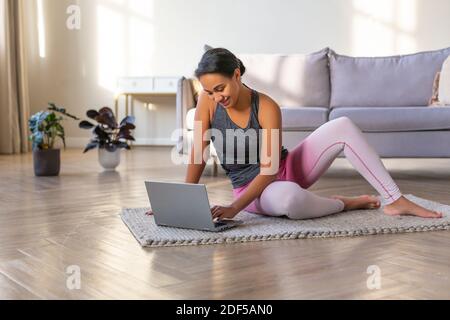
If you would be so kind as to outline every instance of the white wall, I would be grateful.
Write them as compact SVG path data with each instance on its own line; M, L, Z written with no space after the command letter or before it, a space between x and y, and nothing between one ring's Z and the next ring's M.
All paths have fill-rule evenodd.
M115 81L118 76L144 76L148 75L173 76L191 76L201 56L204 43L225 47L236 53L307 53L329 46L339 53L354 55L389 55L436 49L450 46L450 0L285 0L281 1L269 0L98 0L29 0L27 9L29 14L29 73L32 108L34 112L45 107L47 102L52 101L83 117L87 108L96 108L107 105L112 106ZM158 143L166 142L175 126L175 99L162 98L154 102L153 110L145 110L142 104L135 107L138 120L136 138ZM65 9L74 3L81 8L81 30L70 31L66 26L67 14ZM72 145L84 143L90 132L80 131L74 122L66 124L67 135ZM45 48L45 58L39 55L38 3L42 1L43 25L41 48Z

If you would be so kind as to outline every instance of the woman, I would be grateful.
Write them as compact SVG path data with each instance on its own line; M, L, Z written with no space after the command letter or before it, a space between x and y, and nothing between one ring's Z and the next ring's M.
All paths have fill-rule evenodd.
M229 157L222 145L216 145L216 139L212 138L223 167L231 181L233 186L234 202L228 206L214 206L211 211L214 218L232 218L242 210L254 213L272 216L286 216L292 219L304 219L320 217L347 210L378 208L381 204L376 196L363 195L356 197L333 196L329 198L319 196L307 190L329 167L334 160L342 151L353 166L379 193L385 200L384 213L390 215L401 215L408 214L428 218L442 218L442 213L428 210L406 199L388 173L376 152L368 143L359 128L346 116L324 123L290 152L283 147L280 133L278 151L271 155L280 168L276 173L264 174L269 165L261 162L258 153L258 162L251 164L224 163L224 157ZM215 48L207 51L203 56L195 73L203 88L196 107L195 120L201 123L201 138L208 129L213 129L224 134L227 129L255 130L266 129L266 134L258 136L256 150L264 152L270 151L273 129L281 131L281 112L276 102L267 95L250 88L240 81L245 71L244 64L233 54L224 48ZM190 183L198 183L205 166L205 160L195 165L194 160L195 154L202 154L210 140L201 142L201 150L192 149L185 182ZM250 150L252 141L246 141L245 149Z

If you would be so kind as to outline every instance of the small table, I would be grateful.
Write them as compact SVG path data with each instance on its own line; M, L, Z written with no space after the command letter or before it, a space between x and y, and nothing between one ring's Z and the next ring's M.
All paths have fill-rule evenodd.
M117 88L118 88L114 98L115 112L116 117L118 117L119 105L119 100L121 96L125 96L125 116L134 114L134 99L140 97L176 97L177 89L177 83L181 77L126 77L122 78L119 78ZM130 105L131 107L131 114L130 111Z
M115 114L116 118L118 117L119 105L119 101L121 96L125 96L125 116L130 115L134 115L134 101L136 98L143 97L176 97L176 92L171 93L163 92L142 92L138 93L134 92L118 92L115 96L114 102L115 106ZM146 107L148 107L148 103L146 103Z

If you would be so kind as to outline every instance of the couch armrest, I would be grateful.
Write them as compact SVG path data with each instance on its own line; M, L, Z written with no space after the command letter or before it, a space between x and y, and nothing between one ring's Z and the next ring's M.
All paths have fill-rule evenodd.
M186 115L188 111L196 106L194 95L194 91L192 85L191 80L184 77L179 79L177 86L176 105L176 123L177 129L186 130ZM179 153L183 153L183 138L179 137L177 144L177 149Z

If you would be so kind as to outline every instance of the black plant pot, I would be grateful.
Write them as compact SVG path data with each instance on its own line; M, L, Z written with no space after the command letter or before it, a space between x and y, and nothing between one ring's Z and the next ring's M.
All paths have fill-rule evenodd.
M36 176L58 176L60 171L60 149L52 149L42 150L36 149L38 150L33 150L33 155L34 171Z

